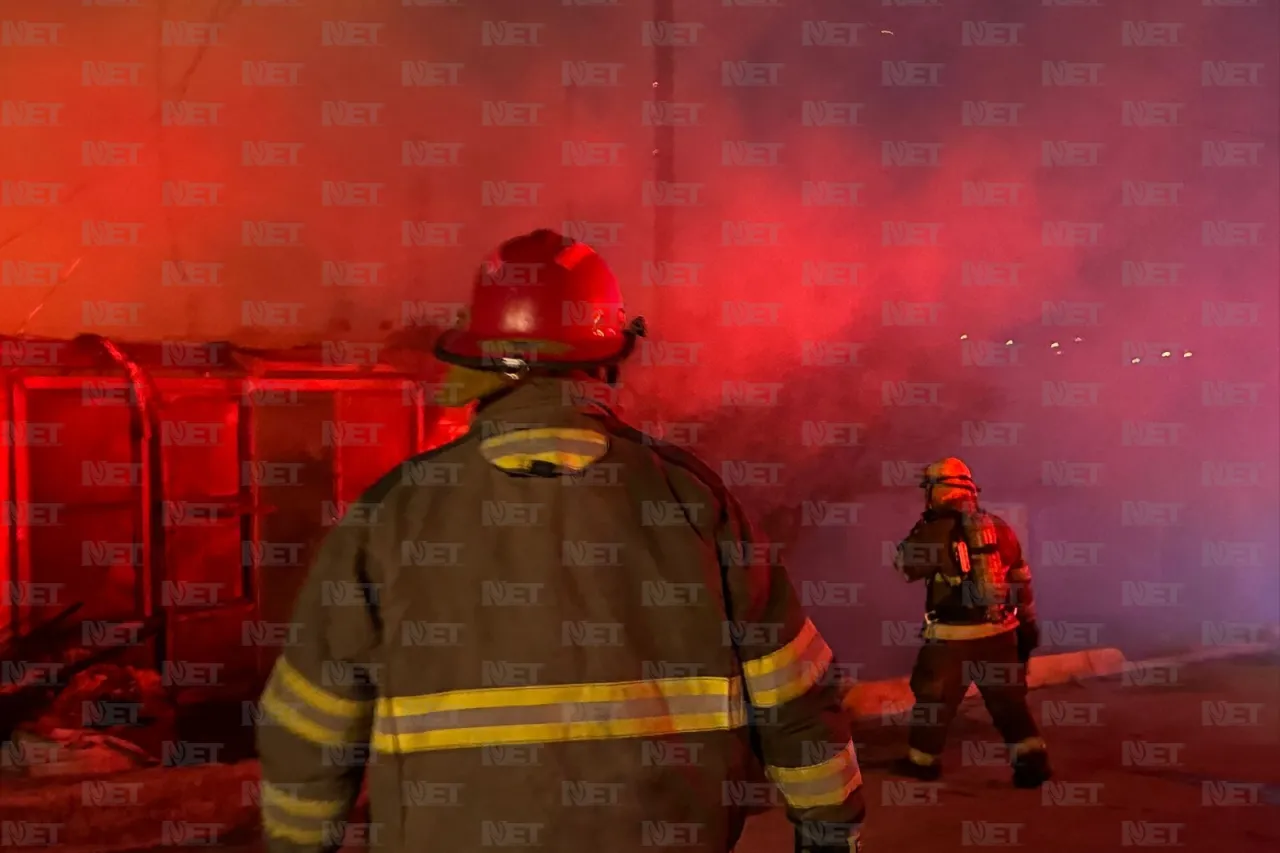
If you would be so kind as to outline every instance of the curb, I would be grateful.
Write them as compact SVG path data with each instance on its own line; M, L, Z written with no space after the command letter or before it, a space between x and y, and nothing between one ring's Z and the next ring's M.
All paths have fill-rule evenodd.
M1135 670L1209 661L1260 654L1280 649L1280 643L1253 643L1204 648L1182 654L1125 663L1123 671L1127 672Z
M1098 648L1065 653L1032 657L1028 664L1028 688L1033 689L1060 684L1089 677L1101 677L1118 674L1124 670L1126 659L1118 648ZM900 713L910 708L915 700L907 676L883 681L863 682L853 685L846 696L844 707L856 720ZM971 683L965 698L970 698L978 695L977 687Z
M1028 665L1028 688L1033 689L1178 665L1252 655L1278 649L1279 643L1251 643L1198 649L1178 655L1129 662L1119 649L1107 647L1032 657ZM882 717L886 714L899 714L910 708L914 701L907 676L883 681L860 682L850 687L843 704L845 709L854 719L862 720ZM979 696L976 685L971 684L964 698L969 699Z

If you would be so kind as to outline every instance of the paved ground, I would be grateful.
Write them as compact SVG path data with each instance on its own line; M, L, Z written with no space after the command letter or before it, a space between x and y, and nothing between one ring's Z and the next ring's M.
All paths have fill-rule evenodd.
M883 770L902 748L903 730L871 721L858 734L871 812L866 837L868 851L943 851L1010 846L1047 853L1126 851L1136 847L1177 847L1178 853L1280 851L1280 656L1234 660L1140 673L1138 677L1048 688L1031 694L1051 745L1058 774L1055 782L1038 793L1012 790L982 705L967 706L952 735L945 782L933 785L893 780ZM772 812L752 819L738 853L791 853L791 830L782 813ZM219 849L234 853L259 853L261 846L234 832L221 836ZM100 846L80 847L84 851L121 847L107 830ZM203 798L187 789L192 802Z
M1205 851L1247 853L1280 848L1280 656L1227 661L1170 670L1148 671L1127 678L1042 689L1031 693L1056 763L1056 781L1037 793L1011 789L1004 765L973 766L989 758L994 734L982 705L968 706L952 735L945 778L941 784L902 783L883 771L901 745L901 730L869 727L859 739L871 814L865 837L868 851L944 851L1013 846L1047 853L1129 851L1136 847L1177 847L1180 853ZM790 853L790 827L779 812L756 817L737 853Z

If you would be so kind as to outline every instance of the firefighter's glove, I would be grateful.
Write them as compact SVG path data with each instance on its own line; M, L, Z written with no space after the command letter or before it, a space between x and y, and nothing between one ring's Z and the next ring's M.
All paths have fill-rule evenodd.
M1021 663L1026 664L1034 650L1039 647L1041 640L1040 630L1037 621L1027 621L1020 624L1017 630L1018 653Z

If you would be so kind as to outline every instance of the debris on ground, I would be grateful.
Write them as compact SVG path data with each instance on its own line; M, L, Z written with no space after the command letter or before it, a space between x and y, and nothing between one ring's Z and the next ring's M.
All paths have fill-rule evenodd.
M136 623L119 623L130 627L133 644L90 645L87 641L86 623L70 619L84 606L77 602L49 619L22 632L11 628L0 631L0 658L10 664L0 671L0 743L9 741L18 728L39 732L55 729L101 728L110 721L103 714L128 712L123 705L114 709L85 694L95 691L145 697L154 712L162 708L155 698L164 694L157 673L132 667L111 666L108 661L126 655L163 629L163 613ZM77 713L68 714L63 695L76 684L80 705ZM153 720L163 722L173 714L158 713ZM140 746L147 748L148 736L142 736ZM65 713L53 713L53 707L61 705ZM86 682L84 675L91 672L93 677ZM59 723L57 716L68 718ZM43 721L34 729L34 721ZM119 703L132 700L115 699Z
M258 833L260 772L258 762L243 762L231 765L207 765L196 767L154 767L83 780L57 776L8 778L0 789L0 825L38 827L51 845L63 849L145 849L195 843L197 836L207 838L212 831L223 840Z
M21 730L15 732L0 759L0 776L23 775L33 778L64 777L92 777L118 773L154 765L159 762L132 742L111 735L84 729L50 729L43 735Z
M31 723L21 726L20 731L62 746L70 752L99 752L104 761L108 752L114 752L121 757L132 756L135 763L158 763L164 758L164 744L176 741L176 709L157 673L151 670L113 664L96 664L76 674L43 713Z
M8 741L17 726L48 705L56 694L63 665L52 655L54 651L61 651L66 632L66 622L84 605L77 603L66 608L51 618L24 632L8 627L0 630L0 659L8 664L0 674L0 742Z

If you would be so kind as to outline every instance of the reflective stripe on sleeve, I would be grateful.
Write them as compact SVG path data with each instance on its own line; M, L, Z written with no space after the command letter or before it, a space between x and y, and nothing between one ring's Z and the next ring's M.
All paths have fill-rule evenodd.
M806 693L824 676L832 660L832 652L810 620L806 619L805 623L795 638L782 648L766 656L742 663L749 698L756 707L774 707Z
M862 778L853 743L852 742L829 760L811 766L796 768L766 767L766 773L777 786L789 805L796 809L816 808L843 804L862 784Z
M1015 758L1032 753L1047 751L1047 745L1043 738L1036 736L1019 742L1012 747L1012 754Z
M371 744L379 752L398 753L470 747L639 737L733 729L747 723L740 680L708 677L556 686L509 687L379 699Z
M270 836L308 845L328 844L333 838L335 825L344 817L348 807L347 802L308 799L297 796L287 787L262 783L262 820L265 833Z
M373 711L373 703L344 699L312 684L281 656L276 663L261 702L262 710L283 727L305 740L322 745L338 745L362 739Z
M939 760L939 756L932 755L924 752L913 747L909 748L907 757L910 762L916 765L924 767L934 766Z

